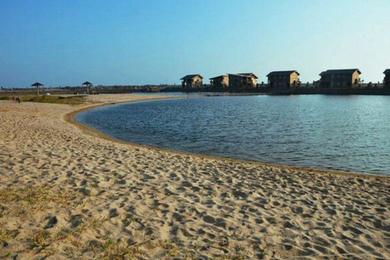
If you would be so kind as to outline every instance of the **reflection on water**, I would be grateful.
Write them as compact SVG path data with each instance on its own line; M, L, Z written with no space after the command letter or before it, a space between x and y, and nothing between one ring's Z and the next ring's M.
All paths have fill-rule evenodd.
M307 96L256 96L192 97L179 100L170 100L130 104L125 104L99 108L78 114L78 120L117 138L133 142L198 153L284 164L348 170L371 173L390 174L390 96L341 96L309 95Z

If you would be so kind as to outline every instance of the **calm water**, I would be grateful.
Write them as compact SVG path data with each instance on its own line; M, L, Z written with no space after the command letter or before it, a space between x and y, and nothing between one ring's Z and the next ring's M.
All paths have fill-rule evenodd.
M179 100L170 100L118 105L99 108L78 114L77 120L117 138L137 143L170 148L178 150L237 158L292 165L339 169L370 173L390 175L390 97L382 96L335 96L310 95L306 96L244 96L202 97L196 96Z

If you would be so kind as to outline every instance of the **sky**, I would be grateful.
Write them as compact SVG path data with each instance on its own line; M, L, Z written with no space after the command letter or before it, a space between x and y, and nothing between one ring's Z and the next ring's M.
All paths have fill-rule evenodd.
M48 86L78 85L87 80L97 85L129 84L170 84L179 83L181 77L187 74L201 73L206 79L226 73L253 72L259 77L259 82L267 81L266 76L271 70L299 70L303 82L318 80L320 72L326 69L345 68L360 68L364 82L383 80L383 71L390 66L390 0L114 0L0 0L0 87L27 87L37 80Z

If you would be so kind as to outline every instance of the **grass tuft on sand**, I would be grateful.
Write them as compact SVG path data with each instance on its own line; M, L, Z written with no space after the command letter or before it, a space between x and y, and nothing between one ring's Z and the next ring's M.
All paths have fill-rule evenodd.
M28 187L24 188L9 188L0 190L0 204L6 205L17 204L18 211L20 214L24 214L24 212L28 212L45 209L49 203L54 203L57 205L67 206L72 200L69 194L59 192L55 192L46 187Z
M24 96L19 96L22 103L23 102L32 102L45 103L66 104L73 105L77 105L85 103L87 97L83 96L54 96L56 95L51 96L41 95L42 96L26 95L22 95ZM0 100L12 100L13 98L14 97L8 96L0 96Z
M8 231L1 228L0 229L0 243L9 242L7 241L11 239L9 238L11 238L9 233Z
M132 246L129 246L119 242L116 242L112 240L107 240L103 245L103 259L135 259L144 255L143 251L136 245Z

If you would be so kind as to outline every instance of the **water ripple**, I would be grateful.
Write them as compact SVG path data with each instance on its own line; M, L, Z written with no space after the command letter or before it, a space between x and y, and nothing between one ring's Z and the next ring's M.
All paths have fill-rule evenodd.
M193 98L178 100L170 100L133 104L123 104L99 108L81 113L77 116L78 120L117 138L133 142L193 152L266 162L354 171L390 175L390 96L317 96L234 96Z

